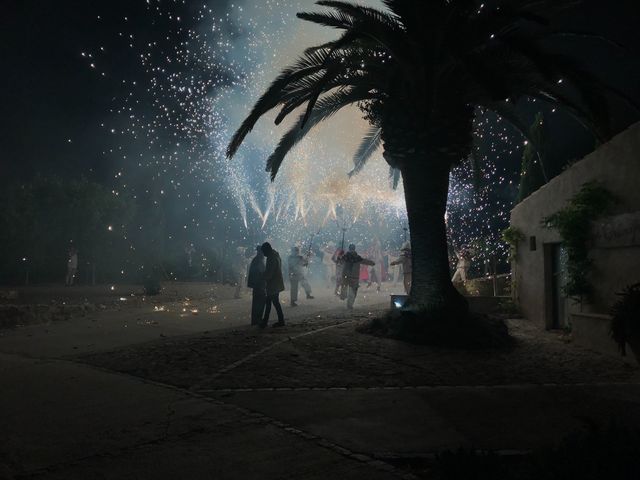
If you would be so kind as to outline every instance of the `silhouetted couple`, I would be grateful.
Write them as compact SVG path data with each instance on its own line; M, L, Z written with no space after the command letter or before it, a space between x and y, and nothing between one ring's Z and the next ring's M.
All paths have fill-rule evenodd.
M279 321L272 326L285 326L283 311L279 299L279 294L285 289L282 271L282 263L279 253L271 247L270 243L266 242L257 248L257 253L250 265L248 279L248 285L252 290L253 294L252 299L252 325L258 325L261 329L267 326L271 310L272 304L276 311ZM266 258L266 266L263 259Z

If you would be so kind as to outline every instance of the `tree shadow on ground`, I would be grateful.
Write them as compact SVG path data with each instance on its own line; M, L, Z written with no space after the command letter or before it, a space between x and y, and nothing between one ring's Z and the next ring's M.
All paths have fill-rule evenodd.
M508 327L502 319L495 316L473 314L460 318L430 318L420 314L408 311L393 310L387 312L384 316L375 318L356 328L358 332L385 338L389 338L419 345L423 345L465 349L509 349L515 346L515 339L509 335Z

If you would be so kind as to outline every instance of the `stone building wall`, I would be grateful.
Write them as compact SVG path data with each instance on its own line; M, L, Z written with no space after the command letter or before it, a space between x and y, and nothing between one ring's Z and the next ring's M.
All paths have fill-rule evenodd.
M640 122L635 124L569 168L515 207L511 213L511 225L524 233L526 239L519 244L513 267L514 294L524 316L548 328L551 324L549 298L549 260L545 252L551 244L561 242L558 232L542 225L542 219L563 208L571 197L587 182L598 180L620 200L611 217L594 222L592 237L593 245L590 255L594 262L592 281L596 288L593 304L568 302L567 308L570 313L606 313L617 298L615 294L628 284L640 282ZM535 250L532 243L535 236Z

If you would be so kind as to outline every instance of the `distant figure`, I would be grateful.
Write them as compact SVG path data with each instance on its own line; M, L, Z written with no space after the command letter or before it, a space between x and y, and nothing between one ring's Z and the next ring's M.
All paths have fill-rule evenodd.
M306 299L313 299L311 287L306 279L304 269L309 264L308 259L301 256L299 248L294 246L291 250L291 254L288 258L288 273L291 287L290 296L290 305L293 307L297 306L298 292L298 286L301 284L306 294Z
M251 325L258 325L261 323L265 307L266 297L266 284L264 276L265 272L265 259L260 246L256 246L256 255L252 260L249 268L248 275L247 286L252 289L252 300L251 321Z
M452 283L461 282L463 283L467 281L467 272L470 267L471 263L471 255L469 251L464 246L459 250L455 251L455 254L458 260L455 273L452 278Z
M189 243L189 242L185 244L184 252L186 257L187 265L190 269L192 267L193 257L193 253L195 253L195 248L193 244L194 243Z
M384 263L384 257L381 243L378 237L374 237L372 246L370 250L370 258L375 262L375 266L370 267L369 272L369 280L368 287L374 283L377 284L377 291L380 292L381 286L381 282L385 279L386 273Z
M343 284L343 274L342 276L343 268L343 258L345 253L343 249L339 247L334 253L331 258L335 266L335 287L334 294L340 297L341 293Z
M402 254L400 252L397 256L389 254L389 266L392 267L391 274L394 287L403 276L402 263L397 261L402 258ZM392 260L393 257L396 260Z
M323 253L322 262L324 266L325 282L327 288L331 288L335 282L336 272L336 265L333 259L335 248L335 242L329 242L326 246L322 252Z
M360 276L360 268L361 264L372 266L376 263L364 258L357 254L355 244L349 244L349 250L342 258L342 267L343 285L341 295L342 300L346 297L347 301L347 308L351 310L353 307L359 286Z
M67 273L65 283L65 285L70 286L74 285L75 277L77 272L78 264L78 252L76 248L72 246L69 250L68 256L67 267Z
M261 328L267 327L272 303L275 308L278 316L278 322L273 326L285 326L284 317L279 299L279 293L285 289L282 271L282 263L279 253L273 249L269 243L265 242L261 247L262 252L266 259L266 266L264 276L266 284L266 306L263 319L260 325Z
M234 268L236 279L236 289L234 294L234 298L237 299L241 298L242 289L243 289L246 283L247 271L248 264L245 247L237 247L237 255L234 261Z
M400 265L402 268L404 289L406 294L409 295L410 293L412 281L412 264L411 247L408 241L401 247L400 257L396 260L390 263L391 266Z

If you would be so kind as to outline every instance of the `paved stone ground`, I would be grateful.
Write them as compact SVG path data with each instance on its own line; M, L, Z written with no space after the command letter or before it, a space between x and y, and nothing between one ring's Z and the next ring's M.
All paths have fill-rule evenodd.
M462 447L503 452L524 452L553 445L567 435L593 423L605 425L612 421L640 426L640 371L636 366L614 357L598 354L570 343L564 334L540 331L525 320L508 321L515 345L505 350L463 351L412 345L357 333L355 327L380 312L371 311L346 319L340 314L317 316L281 329L240 328L211 335L189 336L74 358L74 360L181 387L229 404L239 406L292 427L321 445L325 443L351 458L377 459L384 465L404 465L393 473L428 477L428 471L416 471L402 462L431 457L438 452Z
M0 479L254 479L317 479L333 477L343 479L429 478L428 469L411 467L415 459L431 458L439 451L463 447L518 453L551 444L592 422L603 424L615 419L640 427L640 369L620 359L594 353L570 342L560 333L542 332L523 319L508 321L515 343L505 350L463 351L412 345L357 333L356 326L381 312L379 303L347 314L328 300L297 309L286 327L262 330L241 325L232 313L246 308L245 304L220 302L229 319L198 331L198 323L182 330L180 312L163 328L166 336L148 333L144 327L128 338L118 325L107 327L118 335L105 335L64 323L65 343L38 327L17 330L0 339L0 381L3 387L0 404ZM80 350L75 345L101 339L102 343ZM142 305L129 312L137 316L150 307ZM175 307L184 300L176 296Z
M565 341L561 334L540 331L525 320L509 320L509 327L516 344L505 350L468 351L419 346L357 333L354 327L379 312L367 312L345 319L341 314L323 315L280 329L259 330L248 327L217 333L168 339L116 350L76 357L78 361L198 391L277 388L384 387L502 385L527 384L635 383L640 381L639 369L620 359L596 353Z
M337 478L382 480L399 476L389 473L389 466L370 458L354 458L353 454L273 419L239 407L131 377L99 371L71 362L56 360L38 360L0 354L0 376L3 386L0 407L0 479L53 479L76 480L111 479L230 479L324 479L328 471Z

